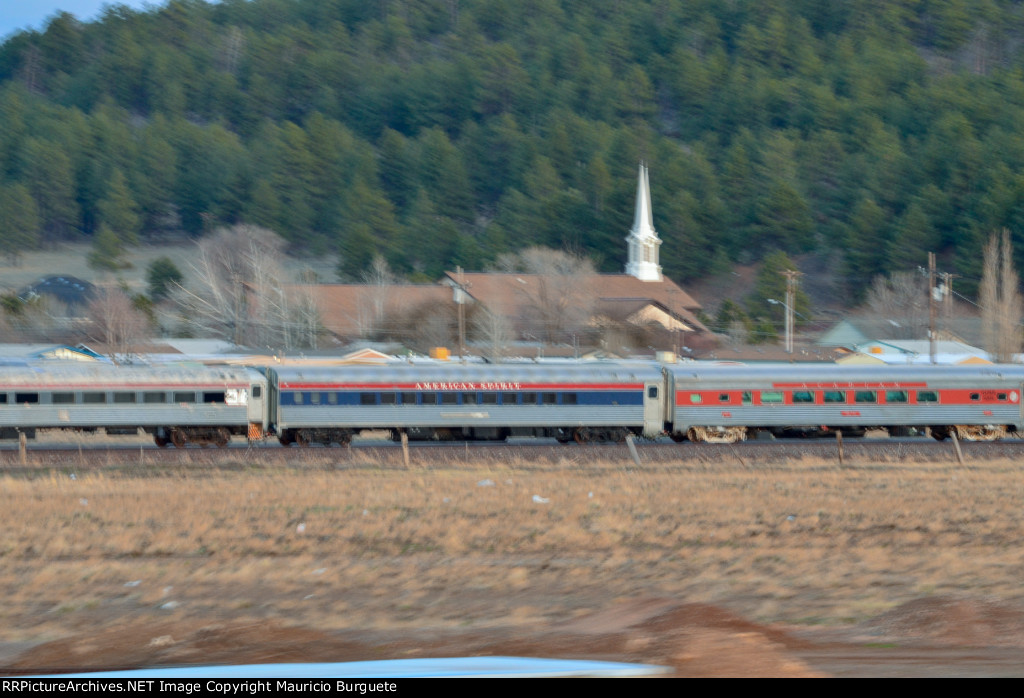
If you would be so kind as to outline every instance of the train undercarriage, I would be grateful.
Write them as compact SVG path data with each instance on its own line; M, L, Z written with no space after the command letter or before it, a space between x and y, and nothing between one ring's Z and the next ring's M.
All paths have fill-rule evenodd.
M622 443L633 430L627 427L609 426L582 426L578 427L422 427L390 428L386 430L393 441L400 441L403 433L411 441L503 441L509 438L521 437L530 438L553 438L563 444L573 442L580 444L597 443ZM339 445L348 445L360 429L325 428L303 428L299 429L283 429L278 435L279 442L284 446L297 445L301 447L316 445L326 446Z
M220 448L225 448L229 445L232 434L228 427L159 427L153 433L154 442L160 449L172 445L176 448L185 448L190 444L202 447L213 446Z
M926 427L891 426L865 427L854 426L832 427L825 426L811 427L772 427L758 428L754 427L692 426L685 432L670 432L669 434L676 442L689 441L699 443L722 443L729 444L744 441L757 432L766 432L777 438L810 437L830 437L838 432L847 437L857 438L863 437L870 428L885 431L894 437L919 435L924 433L926 428L934 440L943 441L954 435L961 441L995 441L1005 438L1012 433L1006 425L988 425L937 425Z

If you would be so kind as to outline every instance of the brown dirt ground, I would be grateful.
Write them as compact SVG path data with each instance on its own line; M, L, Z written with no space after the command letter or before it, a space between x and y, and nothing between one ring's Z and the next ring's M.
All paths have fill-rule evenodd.
M947 470L915 465L840 470L799 463L767 468L723 468L720 474L681 465L676 472L646 473L592 463L539 469L521 464L479 470L441 467L407 473L372 468L338 471L328 465L288 471L120 473L0 476L7 540L0 542L0 673L232 663L335 662L390 658L505 655L624 661L668 666L672 676L1015 676L1024 674L1024 607L1020 590L1020 474L1013 462ZM547 494L549 504L530 503L535 492Z

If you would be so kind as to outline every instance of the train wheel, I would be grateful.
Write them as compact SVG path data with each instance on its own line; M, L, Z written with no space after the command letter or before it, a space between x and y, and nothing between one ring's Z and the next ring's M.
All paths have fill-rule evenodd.
M291 431L284 431L278 436L278 440L282 447L288 447L295 442L294 436Z
M725 429L721 436L722 442L730 444L745 441L747 436L747 432L745 427L733 427Z
M574 431L573 436L574 440L579 444L585 444L590 442L593 437L593 433L591 429L587 427L579 427Z
M160 448L166 448L169 443L168 439L158 434L154 434L154 443Z
M171 432L171 443L177 448L182 449L186 447L187 443L187 438L183 431L179 429L173 429Z
M707 434L705 429L701 427L692 427L688 429L686 436L689 441L697 443L705 442L707 439Z
M573 440L573 434L571 429L565 428L556 428L553 435L560 444L566 444Z
M948 428L944 427L930 427L930 433L932 438L938 441L942 441L946 440L949 436L949 432Z
M222 427L217 430L217 434L214 443L219 448L225 448L229 445L230 439L230 433L226 428Z
M1005 436L1005 427L992 425L958 425L955 428L960 439L972 441L990 441L997 440Z
M677 443L683 442L687 440L687 435L679 432L671 432L669 435L672 440Z
M295 433L295 441L299 446L304 448L309 447L312 442L310 434L305 430L300 430Z

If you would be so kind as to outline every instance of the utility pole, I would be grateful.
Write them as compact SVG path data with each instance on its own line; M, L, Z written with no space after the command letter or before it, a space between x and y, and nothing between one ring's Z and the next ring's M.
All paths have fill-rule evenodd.
M785 313L785 338L786 352L792 354L794 349L793 342L793 337L795 325L795 299L797 278L800 274L800 271L788 270L780 273L786 277L786 301L784 305Z
M457 306L458 312L459 350L460 361L465 362L465 328L464 307L466 295L466 284L464 283L463 270L461 266L456 267L458 278L456 288L454 295Z
M928 252L928 262L929 266L928 271L929 278L928 282L929 316L929 339L930 363L936 364L936 333L935 329L936 319L936 292L935 282L936 272L936 258L934 252Z

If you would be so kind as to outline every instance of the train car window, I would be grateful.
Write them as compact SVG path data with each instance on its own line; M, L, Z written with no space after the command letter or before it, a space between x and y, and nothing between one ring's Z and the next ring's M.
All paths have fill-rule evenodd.
M360 393L360 404L365 406L376 405L377 403L377 397L376 393L367 393L363 392L365 393Z
M658 399L658 386L648 386L647 397L651 399Z
M780 391L761 391L761 404L780 404L784 402L784 394Z
M143 403L149 404L166 403L166 394L163 392L143 392Z
M224 404L226 401L224 391L204 391L202 394L202 402L210 404Z
M336 392L326 392L327 399L327 403L331 405L338 405L339 401L339 394Z
M522 395L522 405L528 405L526 404L532 405L537 404L537 393L528 392L524 392Z
M112 401L116 404L132 404L137 402L137 396L135 392L114 392L112 395Z
M405 392L401 394L401 401L402 405L411 406L416 406L417 402L417 393L413 392Z
M481 400L482 404L489 404L494 405L498 404L498 394L494 392L485 392L481 394Z
M52 404L73 404L75 401L75 394L72 392L56 392L51 395L51 400Z
M437 393L422 393L421 400L423 405L437 405Z
M1005 393L998 393L997 396L997 400L1000 401L1006 401L1007 399L1007 394Z
M321 394L318 392L311 392L310 395L310 405L319 405L321 402Z
M727 403L730 401L730 397L728 393L720 393L718 397L719 402L722 403Z
M106 403L106 394L102 392L82 392L82 404L101 404Z
M877 403L877 396L876 391L855 391L855 403Z
M251 394L253 398L261 398L261 386L257 385L251 386Z
M441 405L454 405L458 404L458 393L441 393Z
M474 392L467 392L462 394L462 404L467 405L477 404L477 394Z
M380 395L380 404L393 405L397 404L397 393L393 392L382 392Z
M886 391L886 403L908 403L908 395L907 391Z
M792 396L792 403L814 403L814 395L812 391L793 391Z
M562 394L562 405L578 405L578 397L577 393L573 392L567 392Z
M933 391L917 391L916 398L918 403L936 403L939 401L937 392Z
M843 391L823 391L823 403L846 403L846 393Z
M32 392L26 392L24 393L15 393L15 403L20 404L37 404L39 401L39 397L38 393Z
M752 398L752 391L743 391L741 395L741 400L742 404L747 405L751 405L753 401Z
M503 405L514 405L518 404L518 397L517 393L507 392L501 394L501 401Z
M8 397L7 393L0 393L0 404L7 404Z
M979 401L980 399L980 394L978 393L970 393L969 399L972 401Z
M180 403L196 403L196 394L193 392L178 391L173 393L173 402Z
M304 393L296 391L292 393L293 404L298 405L302 405L304 402Z
M702 401L702 396L697 393L691 393L689 397L692 404L700 404Z
M557 404L557 393L547 392L541 393L542 399L542 404L547 405L553 405Z

